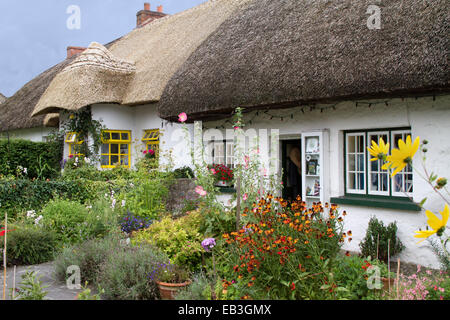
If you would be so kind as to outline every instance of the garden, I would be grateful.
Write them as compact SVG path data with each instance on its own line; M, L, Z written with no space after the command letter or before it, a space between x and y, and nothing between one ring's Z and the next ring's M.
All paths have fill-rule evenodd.
M79 267L83 291L76 297L81 300L153 300L166 299L189 300L338 300L446 300L450 299L449 261L446 230L449 212L447 200L440 219L430 211L426 212L429 228L417 231L417 238L432 239L442 266L440 270L428 270L419 266L411 274L403 274L392 267L391 258L402 251L403 245L397 236L395 223L386 226L375 218L370 221L365 239L360 244L361 254L357 255L342 250L343 243L352 241L352 231L344 228L346 213L336 205L316 203L310 208L299 197L290 202L276 196L280 183L275 176L261 174L261 166L256 153L235 152L244 160L233 168L210 166L201 161L195 161L192 169L188 167L175 169L169 165L160 166L154 152L145 150L135 169L127 169L119 166L110 170L98 170L92 157L85 156L73 157L60 163L62 157L61 144L1 140L0 162L4 164L0 170L0 208L2 251L1 263L7 268L17 265L36 265L52 260L57 278L64 282L71 277L70 266ZM386 160L386 170L397 170L414 156L419 146L409 138L388 156L389 148L381 141L370 149L374 158ZM183 204L178 211L167 210L169 202L175 201L170 191L180 178L191 179L195 184L196 198L187 200L179 199ZM16 299L45 299L45 290L34 273L29 273L14 292ZM232 201L226 205L217 199L222 181L230 181L236 188ZM427 177L436 192L445 190L446 180L433 174ZM244 125L237 109L234 129L238 134ZM180 114L180 122L186 122L186 114ZM262 178L265 183L255 185ZM422 142L422 152L426 143Z

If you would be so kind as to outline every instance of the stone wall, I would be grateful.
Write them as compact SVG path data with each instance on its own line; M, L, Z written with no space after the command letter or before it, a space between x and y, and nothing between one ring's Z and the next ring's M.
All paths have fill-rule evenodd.
M197 199L199 195L195 191L196 184L194 179L182 178L180 179L176 179L174 183L169 190L169 195L166 206L168 212L176 213L180 212L185 205L186 201L191 201Z

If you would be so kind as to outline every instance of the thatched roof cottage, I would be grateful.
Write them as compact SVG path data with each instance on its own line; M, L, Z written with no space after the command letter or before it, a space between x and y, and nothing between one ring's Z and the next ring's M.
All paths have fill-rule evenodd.
M190 162L182 137L173 136L179 126L175 122L180 112L187 112L189 121L200 120L204 129L223 129L231 127L230 117L236 107L243 107L247 130L278 129L280 142L275 154L278 160L275 170L283 179L285 197L292 197L298 194L310 204L320 201L338 203L348 214L345 228L353 231L353 241L345 245L347 249L357 251L370 217L375 216L387 223L397 221L399 229L398 235L406 246L401 260L436 266L437 262L426 245L417 246L413 231L424 225L424 217L417 203L428 196L428 207L436 212L442 209L442 203L431 193L427 184L409 166L393 179L380 169L380 162L370 162L367 147L382 138L396 148L397 141L409 135L430 141L428 160L432 171L449 177L450 148L448 120L450 116L450 78L448 64L449 32L449 2L444 0L422 1L402 1L386 0L374 6L373 1L357 1L213 0L176 15L160 17L128 34L107 48L94 43L56 75L34 109L33 116L61 110L71 111L91 108L93 118L102 120L109 129L111 139L101 147L101 167L108 168L118 163L130 167L139 155L139 148L159 148L164 151L173 150L177 167ZM225 138L207 141L214 162L233 165L232 142ZM420 159L416 158L413 166L418 168ZM298 154L299 169L293 160Z
M284 197L299 195L310 204L317 201L338 203L348 214L346 228L353 230L353 242L346 245L347 249L357 251L370 217L375 216L387 223L397 221L399 228L399 236L406 246L402 260L437 266L437 262L426 243L418 246L413 231L424 225L424 216L417 203L428 196L427 208L441 212L444 205L417 173L409 166L393 179L382 170L379 162L371 162L367 147L382 138L396 148L398 139L405 139L409 135L430 141L428 157L429 170L450 177L450 130L448 124L450 118L449 27L449 2L444 0L429 1L382 1L378 8L381 20L380 28L372 28L372 1L305 1L255 0L221 24L191 55L168 83L159 103L160 117L174 122L180 112L186 112L190 121L203 121L203 128L222 129L231 127L229 118L237 106L244 108L245 129L278 129L280 140L278 173L283 173ZM297 173L290 157L293 148L300 148L301 175ZM225 146L211 151L224 157L223 163L228 161L225 141ZM415 158L414 167L420 170L420 156ZM212 141L219 146L223 141Z

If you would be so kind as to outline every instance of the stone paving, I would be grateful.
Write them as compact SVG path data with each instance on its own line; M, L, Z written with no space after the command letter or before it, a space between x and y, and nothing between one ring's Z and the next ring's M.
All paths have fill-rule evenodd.
M26 273L29 270L36 271L37 275L41 276L40 281L46 286L50 286L44 289L47 293L46 299L51 300L75 300L77 294L83 290L71 290L67 288L66 284L55 277L54 272L53 262L44 263L44 264L29 266L17 266L15 279L16 288L22 280L22 275ZM13 267L8 267L7 272L7 291L6 295L7 300L11 300L10 293L10 289L12 289L14 280L13 273ZM3 267L1 268L0 283L0 300L3 299Z

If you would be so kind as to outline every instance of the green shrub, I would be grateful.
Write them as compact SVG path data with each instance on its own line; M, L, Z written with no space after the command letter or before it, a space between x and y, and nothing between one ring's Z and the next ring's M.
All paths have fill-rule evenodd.
M199 232L199 228L202 222L202 216L197 212L192 212L186 216L175 220L169 217L165 217L160 222L155 222L147 229L138 231L133 235L132 242L135 246L143 243L147 243L155 245L167 254L173 263L178 265L183 266L192 271L198 270L201 266L201 258L203 250L201 243L203 237Z
M386 226L380 221L374 217L372 217L369 222L365 237L359 244L363 256L368 257L376 258L387 263L388 261L388 241L389 243L389 253L391 257L400 253L405 247L397 236L397 226L396 222L390 224Z
M9 264L16 265L30 265L43 263L53 259L55 249L57 245L56 236L54 232L35 226L13 225L9 227L12 231L8 233L7 244L7 260ZM3 263L3 255L1 255L0 259Z
M80 244L64 248L56 257L54 265L57 278L63 282L68 278L66 272L68 267L72 265L77 265L80 269L81 278L82 282L96 283L100 267L109 255L118 250L125 250L123 246L121 246L119 234L112 234L102 239L91 239Z
M194 275L190 285L178 291L175 297L175 300L211 300L212 298L211 289L211 285L214 285L214 281L210 280L203 272L198 274Z
M53 199L55 195L70 200L84 202L95 197L96 193L92 192L90 185L84 181L77 180L71 181L55 181L33 180L24 179L10 180L2 179L0 182L0 199L1 209L0 216L3 220L4 211L7 211L10 218L15 218L18 212L28 210L40 210L49 200Z
M40 278L43 276L38 276L35 271L27 271L23 276L21 281L17 289L17 294L14 299L17 300L45 300L47 292L43 290L49 286L44 286Z
M62 243L77 243L89 237L89 225L87 221L88 217L88 212L86 207L78 202L66 200L58 199L56 200L52 200L46 204L41 213L43 217L42 221L44 226L49 229L55 231L58 240Z
M168 257L155 248L147 245L143 245L138 247L132 247L126 250L116 250L109 254L102 265L98 279L98 283L104 290L106 299L123 300L153 300L159 298L159 292L155 282L150 279L152 272L162 263L168 263Z
M27 172L25 175L29 178L40 178L44 179L48 178L52 178L60 174L60 164L62 157L63 144L59 142L34 142L26 140L16 139L0 139L0 163L2 164L0 167L0 175L16 175L17 167L27 168Z
M173 171L174 177L175 179L186 178L194 178L195 176L193 171L190 167L186 166L183 167L179 168L178 168Z

